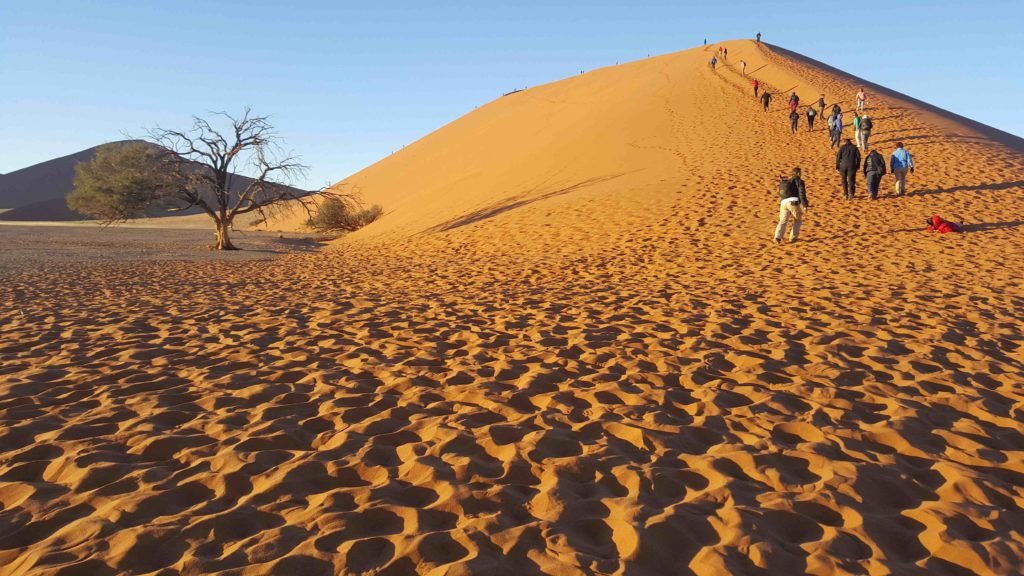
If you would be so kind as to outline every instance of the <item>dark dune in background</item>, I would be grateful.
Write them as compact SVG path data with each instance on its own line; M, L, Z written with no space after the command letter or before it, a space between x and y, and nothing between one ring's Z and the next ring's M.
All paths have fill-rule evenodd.
M56 199L62 199L70 192L73 182L75 164L91 160L95 153L96 148L94 147L65 156L42 162L10 173L0 177L0 209L14 209L40 202Z
M68 208L65 199L74 187L75 167L78 163L91 161L99 145L70 155L49 160L0 176L0 221L49 221L62 222L88 220L88 218ZM167 217L202 213L201 209L193 208L188 210L173 212L157 209L147 216L153 217ZM231 191L236 193L245 189L253 180L249 177L233 174ZM130 142L126 140L110 144Z

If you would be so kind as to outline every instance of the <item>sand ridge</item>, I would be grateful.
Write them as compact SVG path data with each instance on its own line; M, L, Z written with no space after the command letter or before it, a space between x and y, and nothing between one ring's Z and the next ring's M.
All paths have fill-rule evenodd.
M733 42L728 67L712 73L700 48L608 70L603 97L585 83L581 104L565 85L521 93L526 116L490 119L485 106L464 120L460 137L438 132L363 175L395 183L374 198L392 211L383 220L317 254L294 254L270 262L113 262L6 274L0 296L0 525L0 574L359 574L862 574L1016 573L1024 561L1024 446L1019 272L1024 161L1018 151L949 126L885 96L871 100L877 140L921 134L910 148L920 166L907 198L842 203L824 132L790 136L782 102L765 116L735 66L742 57L777 91L799 82L834 99L850 100L857 85L748 42ZM441 182L426 178L443 159L430 144L471 146L483 133L467 121L474 116L540 133L527 98L577 114L544 116L587 131L586 112L601 113L608 133L577 136L559 125L531 152L525 140L505 139L525 157L460 155L468 172ZM778 207L772 180L796 162L805 168L813 207L800 245L775 247L769 241ZM939 236L922 232L925 216L958 212L968 220L968 234ZM611 104L622 93L639 103L625 111Z

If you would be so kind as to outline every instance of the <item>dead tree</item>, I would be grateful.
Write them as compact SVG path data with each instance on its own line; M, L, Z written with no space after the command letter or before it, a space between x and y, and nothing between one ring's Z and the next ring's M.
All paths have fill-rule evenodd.
M193 127L188 132L158 128L148 131L149 139L163 150L162 163L175 174L179 184L175 193L163 198L168 210L177 211L198 207L214 220L216 228L216 250L235 250L228 234L237 216L255 212L264 221L275 212L299 208L311 214L317 199L339 196L324 189L309 191L293 188L290 184L295 178L304 174L307 169L296 156L282 152L280 137L274 131L267 116L255 116L247 107L242 116L236 117L223 112L213 114L224 121L224 129L218 130L209 120L193 116ZM250 174L244 187L235 182L239 172Z

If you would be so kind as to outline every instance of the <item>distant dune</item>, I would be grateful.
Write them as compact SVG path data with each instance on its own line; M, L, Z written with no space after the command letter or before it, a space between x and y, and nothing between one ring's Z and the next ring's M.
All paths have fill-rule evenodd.
M94 157L97 146L66 156L39 163L2 176L0 182L0 220L13 221L52 221L63 222L87 220L89 218L69 209L65 200L74 187L75 166L81 162L88 162ZM184 217L202 213L202 209L195 208L179 212L170 212L162 210L153 210L149 217L166 220L165 225L173 225ZM242 191L251 182L251 178L237 174L232 176L232 192ZM150 220L155 225L159 225L158 220Z
M96 152L94 147L79 152L39 163L4 175L0 182L0 208L13 209L35 203L64 198L73 188L74 168L78 163L90 161Z
M102 255L118 241L89 243L96 261L19 262L0 285L0 575L144 574L417 575L947 575L1024 573L1024 285L1024 156L1014 138L769 45L734 40L717 71L707 64L718 44L606 68L498 98L351 177L340 186L384 207L384 218L319 250L261 262L126 261ZM875 124L872 141L887 158L898 140L906 143L917 164L906 197L896 198L888 175L879 200L843 200L823 121L791 134L785 100L795 90L803 110L820 96L850 112L862 83ZM802 166L812 204L797 244L770 242L779 212L778 177ZM963 234L926 233L924 220L935 213L964 223ZM753 97L751 75L776 95L767 113ZM299 216L272 225L298 228Z

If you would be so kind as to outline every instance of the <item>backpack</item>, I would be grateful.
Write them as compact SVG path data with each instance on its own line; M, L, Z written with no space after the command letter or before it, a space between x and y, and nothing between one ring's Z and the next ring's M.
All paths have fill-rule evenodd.
M876 172L880 173L884 172L885 166L884 160L880 154L875 153L868 156L865 162L865 172Z
M808 108L807 114L808 116L813 118L817 114L814 110L813 108Z
M781 177L779 184L779 189L780 199L784 199L789 197L789 189L791 182L790 178Z
M870 118L865 118L860 122L860 127L862 131L870 131L873 126L872 122Z

